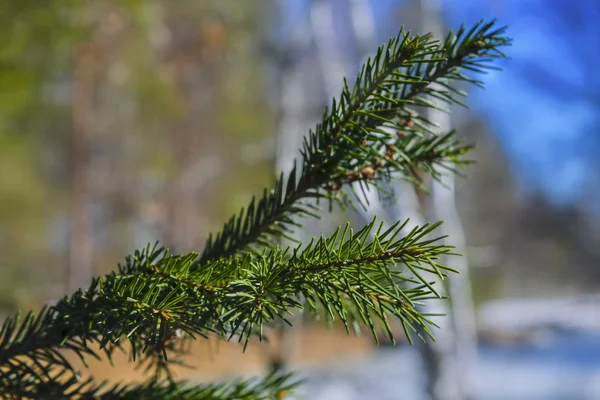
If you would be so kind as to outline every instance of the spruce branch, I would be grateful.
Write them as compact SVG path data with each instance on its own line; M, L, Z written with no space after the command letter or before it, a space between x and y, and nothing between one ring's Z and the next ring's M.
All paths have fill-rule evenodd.
M406 222L386 228L374 221L355 232L349 226L307 244L284 248L277 246L277 238L290 237L300 217L317 217L321 200L346 206L365 202L367 197L355 191L353 198L342 189L381 190L389 179L401 178L420 185L419 170L435 178L468 162L463 158L470 148L456 140L454 132L440 133L429 119L419 114L419 109L441 107L435 101L459 105L464 94L453 86L464 81L480 86L481 82L468 75L490 70L489 62L506 56L498 49L511 43L493 22L481 23L467 31L464 27L437 43L430 35L413 36L402 30L376 53L362 68L351 90L345 81L341 96L326 110L320 124L304 139L299 163L284 181L283 173L271 190L265 190L261 199L253 198L248 207L230 219L221 232L209 238L203 252L175 255L156 245L134 252L115 272L92 280L90 286L41 309L40 313L16 314L6 319L0 328L0 395L6 398L34 397L47 392L57 397L106 398L278 398L291 387L288 377L271 376L256 384L244 382L198 386L175 382L168 372L184 349L182 338L217 336L244 342L244 349L252 338L264 339L264 328L279 320L289 323L287 316L306 307L311 313L342 322L348 331L363 323L377 340L382 332L394 340L388 319L400 320L409 341L412 333L432 335L433 320L416 308L424 302L441 298L430 275L442 282L453 270L437 262L441 256L453 255L451 247L439 243L439 239L430 237L440 223L421 226L402 236ZM138 385L111 386L80 380L73 364L64 356L64 350L72 352L85 363L88 357L112 356L114 351L128 352L133 360L157 372L151 381ZM296 300L301 293L306 300L305 306ZM159 372L167 372L167 379L162 381Z
M292 374L280 374L272 373L261 379L240 379L202 384L194 384L186 381L158 380L152 379L142 383L134 384L114 384L110 385L106 382L95 383L92 378L82 379L68 369L55 370L50 376L39 375L39 371L24 367L20 370L14 368L9 375L0 375L0 397L7 400L36 399L67 399L75 397L84 400L114 400L118 399L145 400L181 399L198 400L280 400L294 391L301 381L292 379Z
M185 382L153 381L143 384L130 386L124 385L117 385L107 389L101 387L92 389L89 397L83 396L82 398L105 400L127 399L136 400L159 400L168 399L177 400L181 399L186 400L282 400L295 390L301 382L293 379L291 374L280 375L273 373L261 379L240 379L229 381L196 385ZM95 396L93 391L101 391L101 396Z
M205 337L212 333L244 341L244 347L254 335L262 339L264 327L276 319L287 321L286 315L303 306L294 299L301 292L314 312L318 303L325 308L327 318L341 320L347 328L356 322L365 322L377 339L374 320L383 323L392 339L387 322L390 316L398 318L407 330L416 331L419 326L430 335L429 327L433 323L414 307L422 301L439 296L432 283L421 277L419 271L431 272L444 279L450 269L436 262L439 256L452 253L450 247L436 243L437 239L426 238L439 224L428 225L415 229L402 238L398 238L404 225L396 224L383 232L383 223L376 228L375 220L356 233L348 226L329 237L313 241L304 248L274 248L259 254L248 253L242 256L216 260L192 270L197 253L184 256L170 255L162 248L150 247L128 259L118 272L94 280L88 289L63 299L37 316L32 315L20 322L13 318L6 321L1 329L0 371L17 359L25 358L37 365L56 365L75 370L59 351L65 349L72 350L85 362L85 356L100 356L88 347L94 341L110 357L115 348L123 350L123 341L130 342L132 358L143 358L155 354L167 358L178 336Z
M439 108L430 98L436 98L448 103L462 104L460 98L466 94L451 86L464 81L481 86L481 82L464 74L463 70L481 72L491 68L487 62L506 56L498 49L509 44L510 40L504 36L504 28L496 29L494 21L486 23L480 22L468 31L463 27L455 34L451 32L442 42L435 42L430 34L413 36L402 30L362 66L352 90L345 80L340 98L333 100L331 107L325 110L321 123L305 138L301 151L301 168L294 167L287 178L287 185L282 174L271 190L265 190L260 200L253 198L248 207L232 217L218 234L209 237L200 260L204 262L262 246L273 247L278 237L293 239L291 227L299 225L297 218L303 216L318 217L316 207L308 200L325 198L347 205L349 197L335 195L343 186L356 181L375 184L394 175L406 176L418 184L418 170L437 173L439 166L461 165L468 146L463 146L450 132L441 143L426 135L434 133L432 122L418 115L414 107ZM411 135L409 150L405 137Z

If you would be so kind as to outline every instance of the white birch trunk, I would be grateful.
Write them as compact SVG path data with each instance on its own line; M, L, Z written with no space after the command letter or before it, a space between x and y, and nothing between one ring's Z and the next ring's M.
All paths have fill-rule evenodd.
M447 282L447 288L450 300L455 339L455 364L460 373L456 378L456 384L460 386L461 398L472 398L474 381L472 377L477 360L477 343L475 323L475 317L467 259L465 255L461 257L452 256L444 258L443 262L450 267L458 270L461 274L452 276ZM465 254L466 246L463 228L455 206L455 175L446 173L440 180L432 183L431 214L434 219L444 221L439 233L448 236L447 241L456 247L458 253ZM440 26L441 4L438 0L421 0L423 15L423 32L432 32L439 40L444 36ZM443 133L451 130L451 121L449 115L438 110L428 109L429 119L439 125L439 131Z
M439 318L435 321L441 328L435 332L436 341L418 342L418 348L422 358L425 375L425 389L431 399L440 400L458 400L464 398L464 394L457 368L460 364L455 351L455 332L451 319L453 312L446 302L438 301L428 302L423 311L427 313L446 314L445 318ZM365 222L370 221L374 215L378 214L390 223L403 219L411 218L406 228L407 234L415 225L424 225L425 219L422 214L422 207L414 188L406 182L395 182L394 189L400 198L393 208L386 213L378 199L376 193L372 190L369 201L371 206L368 212L363 214ZM374 51L376 45L374 25L374 19L367 0L351 0L351 7L352 24L362 58L366 58L369 52ZM443 287L438 287L439 291L444 292ZM431 31L425 28L424 32ZM437 198L442 201L445 199Z

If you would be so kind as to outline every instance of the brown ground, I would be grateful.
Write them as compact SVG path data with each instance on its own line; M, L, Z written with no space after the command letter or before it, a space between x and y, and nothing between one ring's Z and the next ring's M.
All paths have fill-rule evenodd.
M184 379L196 381L202 381L231 376L245 376L259 374L268 370L270 355L275 353L279 347L276 341L269 343L251 343L243 354L241 344L228 342L220 342L200 338L193 342L190 354L184 358L185 362L195 368L193 369L175 367L174 371L178 379ZM364 356L373 350L374 346L372 338L366 334L362 336L348 336L344 330L336 329L331 330L321 327L312 326L290 332L289 341L289 364L292 368L300 366L322 365L347 358L354 358ZM106 379L112 382L135 381L143 379L142 371L134 369L135 365L128 361L127 355L118 352L114 357L114 364L112 368L109 363L89 359L89 372L99 381Z

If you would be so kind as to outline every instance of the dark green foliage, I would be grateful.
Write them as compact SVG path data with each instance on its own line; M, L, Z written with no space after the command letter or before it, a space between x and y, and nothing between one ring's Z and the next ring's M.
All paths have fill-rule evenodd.
M22 376L18 375L19 370L15 369L15 379L7 383L3 388L4 399L40 398L49 399L69 399L75 396L83 400L93 399L106 400L126 399L135 400L189 399L218 400L280 400L298 385L298 381L293 380L290 374L284 375L271 374L260 380L255 379L237 380L225 382L217 382L205 384L193 384L189 382L174 382L167 380L151 380L145 383L130 385L109 385L105 382L98 384L94 384L92 379L81 380L69 370L64 370L40 380L27 380L28 373L24 370Z
M330 108L325 110L322 122L305 138L302 150L302 170L292 169L285 185L282 175L270 192L266 190L260 200L253 199L247 208L232 218L216 236L210 237L200 259L205 261L240 251L252 245L271 246L274 238L287 235L299 215L314 215L315 211L308 200L316 198L341 199L335 194L346 184L359 181L361 185L374 184L389 178L392 174L418 182L417 170L425 170L436 175L440 167L463 164L462 155L469 149L457 141L453 134L432 137L434 124L416 113L415 107L439 107L428 96L447 103L459 103L465 93L453 88L453 84L461 82L482 83L465 75L463 69L484 73L489 61L504 56L498 48L509 43L503 35L504 28L497 29L491 22L478 24L468 31L463 27L455 34L450 32L443 42L435 41L431 35L411 36L409 32L402 31L386 45L380 47L374 57L363 66L351 90L346 81L340 98L333 100ZM432 87L433 81L440 87Z
M185 338L214 335L247 343L253 336L263 340L264 328L279 319L289 323L286 316L304 307L297 299L301 294L309 311L326 319L342 321L348 331L362 324L369 328L376 340L381 331L393 340L389 319L399 320L409 338L420 329L430 335L432 322L415 306L440 297L426 275L444 279L450 270L436 261L442 255L451 254L451 247L438 244L431 234L439 224L427 225L404 233L405 223L385 228L374 221L356 232L347 226L326 238L315 239L305 246L282 248L276 245L278 238L291 238L292 227L299 225L299 217L318 216L320 200L345 206L367 201L358 191L380 189L391 179L402 178L420 185L419 170L437 178L443 169L450 170L467 162L462 156L470 149L457 141L453 132L438 134L433 123L418 114L418 108L439 106L433 100L458 104L463 93L452 86L461 82L481 83L464 74L465 70L484 72L489 61L504 55L497 49L510 43L492 23L480 23L468 31L463 28L438 43L430 35L412 36L403 30L363 66L352 89L345 83L341 96L325 111L322 122L306 137L301 152L300 168L294 168L285 181L283 176L259 200L253 199L247 208L231 218L222 231L209 240L202 254L172 255L156 245L134 253L113 273L93 280L89 287L44 308L41 312L7 318L0 331L0 395L7 398L38 397L45 393L55 393L57 398L79 395L85 398L154 398L235 399L272 398L291 388L288 377L271 376L256 385L246 382L196 387L174 382L169 375L169 366L184 350ZM95 342L109 358L115 350L125 351L155 374L148 383L137 386L111 387L78 381L75 369L61 352L70 349L82 359L101 356L89 346Z

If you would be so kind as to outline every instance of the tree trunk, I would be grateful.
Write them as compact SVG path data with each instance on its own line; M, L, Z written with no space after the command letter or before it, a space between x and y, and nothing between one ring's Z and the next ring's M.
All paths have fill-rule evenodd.
M431 400L456 400L464 398L457 370L458 362L455 351L455 331L450 319L454 310L449 308L446 302L440 301L428 302L423 312L435 314L446 314L444 318L439 318L435 321L441 328L435 332L436 341L416 342L422 359L425 376L425 390ZM406 182L395 182L393 185L399 201L389 210L385 210L379 201L375 192L371 190L369 201L371 206L367 213L363 213L363 222L370 222L374 215L378 215L391 223L409 218L411 223L406 226L404 233L408 233L414 226L422 225L426 222L423 216L427 209L424 194ZM364 0L351 0L351 10L352 24L362 62L371 53L375 50L376 42L375 38L374 19L368 2ZM423 32L429 32L428 27L424 27ZM445 288L437 287L442 293Z
M310 31L309 20L303 17L302 21L289 32L290 40L275 51L283 52L274 57L275 63L273 70L277 71L274 87L274 103L277 108L277 126L275 136L275 150L274 179L278 179L282 171L286 179L294 166L294 159L298 158L302 139L313 121L310 105L316 94L311 92L310 78L313 72L311 65L306 65L306 60L297 56L305 51L310 45L310 35L306 35L306 30ZM302 312L290 317L295 328L289 330L287 325L281 322L277 328L279 343L277 348L271 356L271 366L274 370L286 368L292 359L297 359L302 350L300 337L303 323ZM304 228L295 230L294 236L302 242L308 237L306 222ZM285 7L281 1L278 7Z
M92 44L83 44L74 53L73 78L72 120L73 124L70 140L70 154L69 211L70 235L68 269L69 290L72 292L88 284L93 274L93 229L90 211L90 142L93 130L94 98L94 82L96 58L96 50Z
M451 268L458 270L460 274L452 276L448 281L447 288L450 299L452 320L455 337L455 365L460 368L461 374L456 379L456 384L460 386L462 398L473 398L473 375L477 357L477 343L474 306L472 300L471 284L466 254L466 245L464 231L455 205L455 175L446 173L439 181L434 181L432 185L431 214L434 219L444 221L439 234L449 237L444 240L455 246L458 253L463 254L462 258L455 256L444 257L442 261ZM423 17L423 31L432 33L441 40L443 34L441 24L441 3L437 0L421 0ZM451 130L451 123L449 115L438 110L428 109L429 119L439 125L439 130L442 134Z

